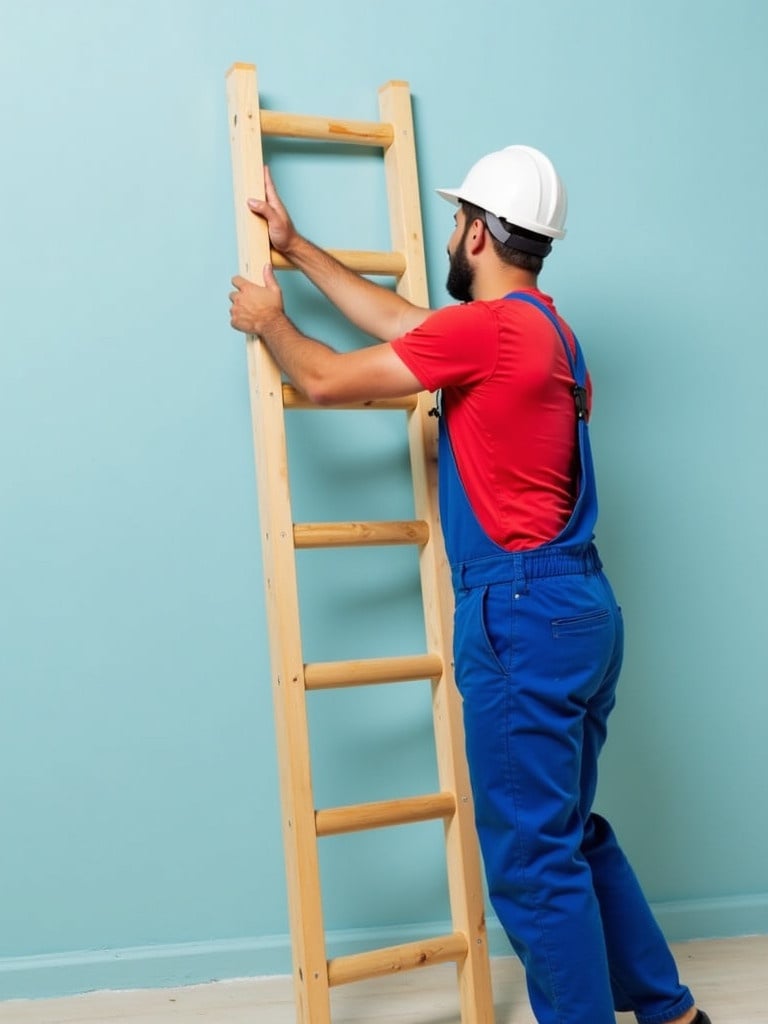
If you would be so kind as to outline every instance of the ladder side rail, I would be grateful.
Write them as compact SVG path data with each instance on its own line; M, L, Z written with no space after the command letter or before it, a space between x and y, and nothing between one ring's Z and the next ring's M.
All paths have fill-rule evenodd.
M330 1005L311 776L306 700L303 673L298 596L287 469L287 453L280 372L262 340L252 336L246 341L265 578L274 708L275 713L294 976L300 1024L331 1024ZM270 256L266 225L247 211L246 201L249 196L264 196L263 165L256 70L253 65L235 64L227 74L227 92L233 171L239 270L242 275L261 282L261 271Z
M433 404L430 395L422 393L415 410L407 415L416 517L430 523L430 538L420 551L420 567L428 650L443 653L444 671L433 683L433 714L440 789L456 793L457 811L445 824L449 897L454 927L462 930L467 938L467 957L457 962L462 1020L463 1024L493 1024L494 1015L481 871L468 770L464 750L464 733L460 698L455 685L451 661L453 602L450 574L440 531L437 492L437 426L429 411ZM394 126L393 144L385 151L385 170L390 212L393 249L405 253L407 268L397 285L398 294L427 309L429 304L412 114L409 91L404 83L390 82L379 90L381 117Z

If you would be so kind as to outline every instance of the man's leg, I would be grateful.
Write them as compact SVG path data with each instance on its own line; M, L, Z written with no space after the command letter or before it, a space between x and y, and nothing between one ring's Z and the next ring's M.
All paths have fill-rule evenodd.
M674 958L662 933L652 914L632 868L621 850L607 821L594 813L588 820L582 849L592 871L594 888L600 905L611 979L617 1010L634 1011L640 1024L662 1024L685 1016L693 1007L694 1001L690 991L680 983Z
M472 591L457 602L456 637L457 679L464 698L465 730L478 829L493 907L525 967L531 1003L539 1024L614 1024L615 1018L601 913L592 882L592 873L581 850L583 829L579 806L583 727L587 704L603 678L615 646L617 625L613 611L602 608L602 594L593 593L593 584L580 577L570 581L535 580L517 597L506 584Z
M600 907L616 1010L635 1012L641 1024L662 1024L692 1016L693 999L689 990L680 984L676 965L662 933L652 914L636 877L620 847L608 822L591 812L597 784L597 762L606 738L607 720L615 701L615 694L623 653L623 628L620 619L617 642L602 683L588 704L585 718L582 755L580 817L585 824L582 851L591 869L594 888ZM609 583L601 573L607 604L614 600Z

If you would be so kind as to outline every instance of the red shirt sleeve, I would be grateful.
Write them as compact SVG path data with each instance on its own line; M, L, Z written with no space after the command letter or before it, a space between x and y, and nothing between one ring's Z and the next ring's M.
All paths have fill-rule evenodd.
M498 359L499 335L493 311L486 303L470 303L465 305L449 306L430 315L419 327L392 342L393 349L415 376L426 390L435 391L443 387L473 385L484 381L493 373Z

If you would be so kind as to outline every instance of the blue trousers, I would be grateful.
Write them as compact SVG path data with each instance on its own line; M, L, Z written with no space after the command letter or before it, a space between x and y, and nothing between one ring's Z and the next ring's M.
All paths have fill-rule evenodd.
M598 756L606 738L606 723L614 702L623 649L623 623L609 584L601 570L457 589L454 640L457 682L463 698L467 752L474 796L476 820L492 905L525 969L531 1006L539 1024L615 1024L614 1010L634 1012L641 1024L661 1024L680 1016L694 1004L689 990L680 984L675 963L634 875L607 820L593 813Z

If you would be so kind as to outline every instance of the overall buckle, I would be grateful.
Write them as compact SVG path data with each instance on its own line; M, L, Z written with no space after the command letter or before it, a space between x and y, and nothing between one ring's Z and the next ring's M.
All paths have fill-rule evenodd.
M588 409L588 396L586 388L582 387L577 384L573 387L572 391L576 407L578 419L583 420L587 419Z

